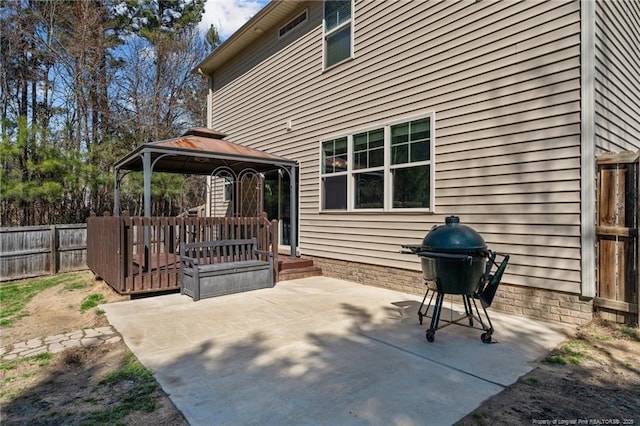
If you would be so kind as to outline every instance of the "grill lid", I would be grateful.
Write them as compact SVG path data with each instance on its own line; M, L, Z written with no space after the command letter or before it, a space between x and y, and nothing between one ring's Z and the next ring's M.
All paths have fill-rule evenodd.
M482 236L472 228L468 226L460 224L460 219L456 216L450 216L445 219L445 225L440 225L436 226L427 234L423 240L421 250L428 252L458 253L463 254L481 254L488 249Z

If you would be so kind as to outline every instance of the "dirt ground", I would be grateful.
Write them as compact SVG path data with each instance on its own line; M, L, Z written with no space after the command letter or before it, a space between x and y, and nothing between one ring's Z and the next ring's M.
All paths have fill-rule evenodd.
M0 364L0 425L70 425L93 424L158 425L179 426L188 425L182 415L152 377L148 380L140 379L135 375L112 382L104 383L107 378L136 360L124 343L122 341L94 347L72 348L53 355L50 360L39 358L26 362ZM101 294L108 303L112 303L129 299L118 294L102 281L95 280L90 272L82 273L83 288L65 289L64 283L43 291L34 297L27 305L28 315L16 321L13 326L0 329L2 346L42 337L109 325L105 316L96 307L81 313L80 304L90 294Z
M579 424L640 425L640 336L635 328L593 322L577 331L576 337L562 345L534 364L534 369L502 392L487 401L456 424L463 425ZM4 425L19 424L42 425L118 424L133 425L187 425L185 419L153 379L148 382L130 379L108 382L107 378L135 359L123 342L94 347L69 349L54 355L48 360L39 359L13 364L0 364L0 423ZM111 290L104 282L94 280L90 272L82 276L85 286L70 290L62 284L39 293L27 305L28 315L20 319L11 327L0 329L2 346L44 336L64 333L109 324L96 307L81 313L79 306L88 295L99 293L111 304L126 299ZM122 414L123 401L131 400L133 408ZM151 399L153 404L135 403L144 402Z
M485 401L482 405L456 424L461 425L511 425L538 424L561 425L640 425L640 334L636 327L627 327L596 320L578 330L574 338L555 349L547 356L535 363L534 369L502 392Z

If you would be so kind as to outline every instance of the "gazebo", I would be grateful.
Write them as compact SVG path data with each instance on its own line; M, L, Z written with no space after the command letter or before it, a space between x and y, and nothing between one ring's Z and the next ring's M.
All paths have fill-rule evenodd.
M164 291L179 288L179 243L225 238L257 238L262 249L272 251L277 272L278 221L269 222L265 214L254 209L251 216L243 215L239 204L226 216L210 217L151 217L151 180L154 172L162 172L210 176L209 183L221 179L234 184L237 194L247 193L249 187L255 188L255 178L259 180L262 173L274 170L282 170L289 174L291 206L296 204L296 161L226 141L223 133L204 128L193 128L176 138L142 144L115 164L115 188L113 217L108 213L100 217L93 215L88 219L87 264L95 274L103 278L117 291L123 294L129 294ZM120 212L120 188L123 177L131 172L142 172L144 189L143 206L144 217L130 217L127 212ZM291 257L296 258L297 224L296 209L292 208L290 217L291 241ZM244 188L242 183L253 178L252 184ZM208 191L214 191L216 186L210 185Z

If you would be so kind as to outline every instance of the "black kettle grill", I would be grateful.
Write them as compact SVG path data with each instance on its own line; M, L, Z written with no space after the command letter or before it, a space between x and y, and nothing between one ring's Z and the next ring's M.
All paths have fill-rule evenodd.
M434 226L424 238L421 245L406 245L402 247L421 257L423 275L427 289L425 295L418 311L420 325L428 312L434 297L436 298L431 320L430 328L426 330L426 339L430 342L434 342L436 330L452 324L457 324L466 319L470 327L474 327L474 318L479 322L484 332L481 336L482 343L490 343L492 339L493 327L486 309L492 302L509 259L509 255L497 253L488 249L484 240L480 234L470 227L462 224L457 216L450 216L445 219L445 224ZM445 294L462 295L465 311L465 315L457 319L445 321L445 325L439 325ZM476 300L480 301L488 326L483 321ZM431 296L424 311L425 302L429 293ZM499 257L503 259L498 263L495 259Z

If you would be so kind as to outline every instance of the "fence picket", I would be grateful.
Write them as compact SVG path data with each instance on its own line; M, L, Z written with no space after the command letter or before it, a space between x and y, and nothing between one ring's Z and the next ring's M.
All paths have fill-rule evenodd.
M211 238L220 239L256 238L260 250L270 250L277 255L277 222L270 223L265 216L248 218L230 217L202 217L180 218L152 217L148 218L132 217L125 214L120 217L91 217L87 242L92 248L89 252L91 269L121 294L132 294L180 289L180 267L179 256L181 244L207 241ZM240 256L235 252L211 252L201 254L224 261L229 261ZM105 262L98 260L106 256L111 261ZM145 232L150 238L145 242Z
M638 297L640 277L640 268L638 264L640 245L638 234L638 224L640 220L640 202L638 198L638 188L640 177L639 153L624 152L617 154L607 153L597 158L598 171L597 176L597 225L596 229L598 257L597 296L593 303L598 307L600 317L605 319L622 322L635 322L638 317Z
M68 225L37 226L21 227L0 227L0 282L19 279L87 269L86 255L87 251L87 224L72 224Z

